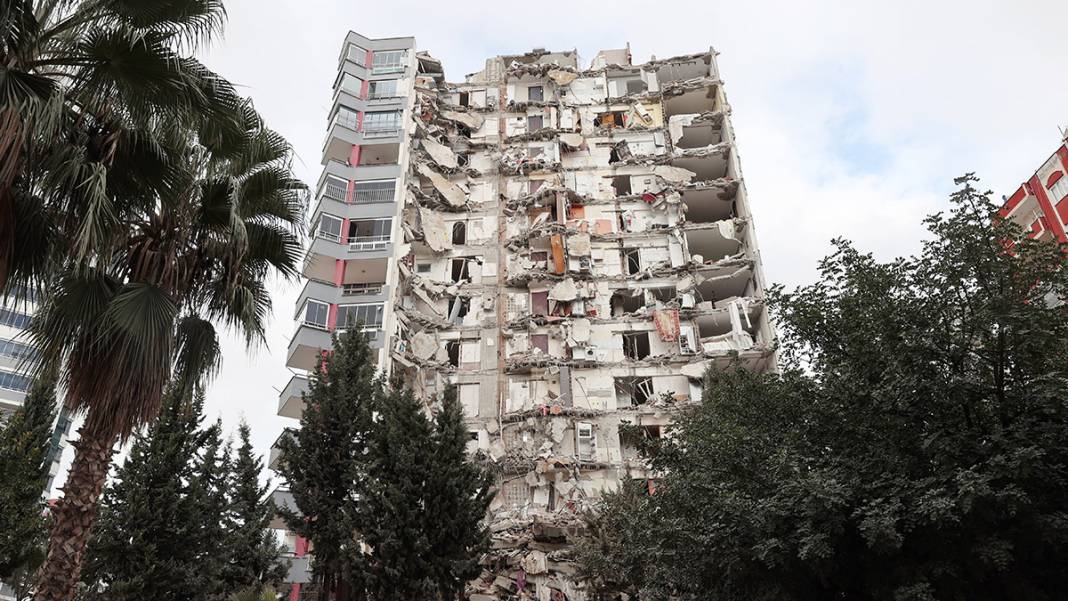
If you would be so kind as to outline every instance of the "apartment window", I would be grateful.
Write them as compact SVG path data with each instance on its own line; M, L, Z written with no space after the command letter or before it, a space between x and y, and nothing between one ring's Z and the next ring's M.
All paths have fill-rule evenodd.
M7 309L0 308L0 324L9 326L20 329L25 329L29 324L31 319L29 315L19 312Z
M375 111L366 113L363 124L363 131L368 132L394 131L400 129L401 111Z
M460 402L465 417L477 417L479 412L480 390L479 383L461 383L457 385L457 397ZM474 435L473 440L477 440L477 432L473 432Z
M372 73L376 74L400 72L404 71L404 66L406 50L393 50L391 51L378 51L373 54Z
M396 180L390 180L356 182L354 192L354 202L359 203L371 203L392 202L395 196Z
M384 304L365 304L363 305L340 305L338 308L337 327L344 329L359 327L363 330L376 330L381 328L383 320Z
M359 220L349 222L349 236L348 241L350 245L359 244L381 244L389 241L391 229L391 218L383 218L385 219Z
M29 378L21 374L5 371L0 371L0 388L11 390L19 392L24 392L28 390L30 382Z
M639 273L641 270L641 265L639 249L635 248L631 249L623 249L624 274L633 275Z
M622 338L624 355L629 359L636 360L641 360L648 357L651 351L650 348L649 332L628 332L623 334Z
M370 82L369 98L373 99L397 97L398 80L394 79L388 80L379 80Z
M361 93L363 81L359 78L347 73L343 73L339 79L339 84L340 88L353 95L359 97Z
M544 101L544 88L541 86L532 86L528 88L528 101Z
M527 128L529 132L534 132L543 129L543 116L528 116L527 121Z
M320 237L340 243L343 220L335 216L327 214L323 214L320 218L316 234Z
M329 175L327 175L324 181L321 197L340 202L345 202L347 193L348 182L344 179Z
M353 44L348 44L346 55L347 60L351 61L360 65L366 65L367 50Z
M626 377L615 379L614 383L619 405L626 406L639 406L647 403L654 398L655 394L652 379L647 377Z
M329 305L320 301L308 300L305 305L304 314L304 324L324 329L326 329L328 323Z
M453 224L452 229L452 243L455 245L466 245L466 222L458 221Z
M630 79L625 82L627 94L639 94L644 92L647 88L646 83L642 79L638 78L636 79Z
M415 267L416 269L416 273L421 274L429 274L432 269L432 263L416 263Z
M338 124L354 131L358 130L359 118L359 112L344 106L339 106L334 117L334 122Z
M468 258L452 258L450 271L451 281L455 283L465 282L470 280L468 265Z
M445 346L448 359L449 365L455 367L459 367L460 355L460 342L455 340L451 340L446 342Z
M470 297L451 297L448 302L448 313L450 323L461 325L464 317L469 313L470 307Z
M0 339L0 356L10 357L18 360L29 359L33 359L36 354L35 349L31 346L10 340Z
M1068 196L1068 175L1059 178L1050 189L1051 202L1058 202L1067 196Z

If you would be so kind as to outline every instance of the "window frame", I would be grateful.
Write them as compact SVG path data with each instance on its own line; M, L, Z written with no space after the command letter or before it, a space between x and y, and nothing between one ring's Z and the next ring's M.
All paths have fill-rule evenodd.
M355 328L346 324L348 312L356 308L357 316L360 309L369 308L376 311L377 322L373 323L363 322L358 330L362 332L375 331L382 329L384 322L384 313L385 303L347 303L338 305L337 320L335 328L340 331L345 331Z

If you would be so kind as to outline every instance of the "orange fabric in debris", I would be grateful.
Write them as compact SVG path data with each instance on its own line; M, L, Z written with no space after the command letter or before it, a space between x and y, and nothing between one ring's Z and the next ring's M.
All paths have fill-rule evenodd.
M677 309L662 309L653 312L653 320L660 337L662 341L674 341L678 339L680 331L679 312Z

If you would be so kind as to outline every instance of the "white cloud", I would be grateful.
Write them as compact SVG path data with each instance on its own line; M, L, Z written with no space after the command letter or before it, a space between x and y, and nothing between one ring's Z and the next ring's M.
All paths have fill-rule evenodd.
M998 195L1010 193L1057 145L1057 125L1068 125L1066 75L1068 4L1060 0L1025 0L1009 3L986 0L917 1L708 2L573 1L562 4L475 2L374 2L234 0L227 3L230 18L225 38L205 56L210 65L243 86L272 126L292 140L303 162L297 171L306 181L314 183L340 43L350 28L370 37L415 36L421 48L443 60L450 81L481 68L486 56L523 52L535 47L578 50L587 61L601 48L621 47L629 41L636 61L694 52L715 46L734 113L734 124L769 281L791 285L811 280L832 236L844 236L885 258L915 251L923 231L919 221L927 213L942 208L955 176L974 169ZM288 420L276 417L277 388L286 384L284 358L297 288L280 291L266 349L247 359L238 340L228 340L224 369L209 394L209 411L233 427L242 413L252 425L257 447L265 451Z

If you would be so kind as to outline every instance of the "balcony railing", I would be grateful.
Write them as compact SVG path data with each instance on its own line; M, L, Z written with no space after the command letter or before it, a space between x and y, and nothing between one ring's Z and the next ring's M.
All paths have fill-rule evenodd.
M348 238L349 250L355 252L362 252L385 249L390 239L390 234L367 236L356 236Z
M316 233L317 237L339 243L341 242L341 235L332 233L320 230Z
M324 184L321 193L321 197L343 203L346 202L347 190L347 185L328 178Z
M385 284L384 283L356 283L344 284L342 291L343 296L372 295L377 295L382 293Z
M354 203L380 203L393 202L395 194L395 186L394 182L389 182L388 185L368 185L362 186L356 183L353 200Z
M334 118L335 123L354 131L358 131L358 118L356 113L351 113L339 111Z
M363 133L365 138L372 138L389 137L397 135L399 133L400 129L399 125L382 125L384 126L365 127Z

